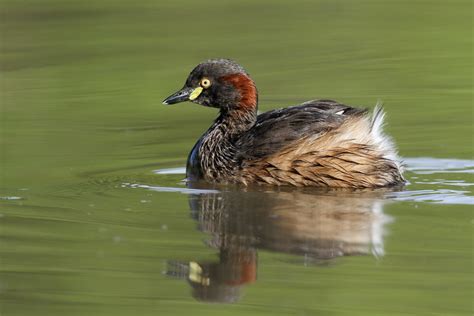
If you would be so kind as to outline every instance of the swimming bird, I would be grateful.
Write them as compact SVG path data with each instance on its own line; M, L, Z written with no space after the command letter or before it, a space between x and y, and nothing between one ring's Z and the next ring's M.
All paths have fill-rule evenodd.
M258 95L255 83L243 67L230 59L210 59L199 64L190 73L183 88L164 100L163 104L173 104L186 101L220 109L219 115L212 125L196 143L188 156L186 174L189 181L203 180L218 183L255 184L329 187L340 188L370 188L392 186L404 183L402 168L393 142L382 130L385 115L382 107L377 105L371 115L366 109L359 109L331 100L314 100L305 102L299 105L269 111L258 115Z

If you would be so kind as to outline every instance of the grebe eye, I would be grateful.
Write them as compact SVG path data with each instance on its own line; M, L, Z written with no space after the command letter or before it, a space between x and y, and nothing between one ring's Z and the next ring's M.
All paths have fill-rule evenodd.
M205 88L209 88L211 85L211 81L207 78L203 78L200 83L201 87Z

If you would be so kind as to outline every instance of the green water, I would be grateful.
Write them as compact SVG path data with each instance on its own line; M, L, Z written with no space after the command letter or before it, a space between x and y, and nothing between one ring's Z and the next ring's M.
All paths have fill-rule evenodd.
M24 1L2 0L0 4L0 237L0 315L372 315L473 314L472 239L473 172L472 1L137 1ZM380 192L336 194L311 191L221 189L217 192L196 189L186 190L182 168L191 146L216 116L215 110L191 104L164 107L160 102L183 84L188 73L198 62L211 57L231 57L246 67L258 85L261 111L319 98L332 98L345 103L372 107L381 98L388 113L387 131L393 136L408 166L406 176L410 183L402 192Z

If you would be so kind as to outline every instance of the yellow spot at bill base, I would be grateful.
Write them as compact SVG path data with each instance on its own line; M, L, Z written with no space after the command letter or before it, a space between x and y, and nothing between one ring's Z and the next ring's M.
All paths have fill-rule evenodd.
M198 87L196 88L195 88L191 94L190 93L189 100L194 100L200 95L203 90L203 88L202 87Z

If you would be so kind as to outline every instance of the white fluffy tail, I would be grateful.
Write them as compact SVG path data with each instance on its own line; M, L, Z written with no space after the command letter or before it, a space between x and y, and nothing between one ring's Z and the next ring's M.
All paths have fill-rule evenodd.
M385 112L383 108L383 104L379 99L376 104L371 118L371 122L370 133L371 133L373 142L378 145L380 149L383 154L384 158L391 160L395 163L402 173L403 168L398 155L397 150L392 140L389 136L384 133L383 128L385 124Z

